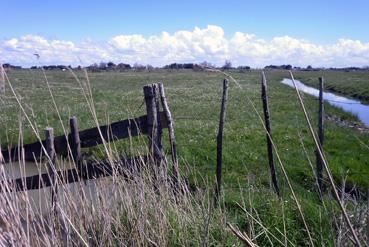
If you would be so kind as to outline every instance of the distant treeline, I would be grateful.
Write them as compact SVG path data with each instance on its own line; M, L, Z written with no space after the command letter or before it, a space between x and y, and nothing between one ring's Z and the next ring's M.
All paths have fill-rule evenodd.
M99 64L95 63L85 67L79 66L73 67L70 65L55 65L33 66L29 69L39 69L43 68L45 70L63 70L72 69L79 70L86 69L91 72L108 71L125 71L129 70L140 71L149 71L157 69L177 70L184 69L201 70L207 68L211 68L225 70L234 70L247 71L253 69L249 66L240 66L234 67L231 62L227 61L225 63L223 66L216 66L206 61L198 64L196 63L174 63L170 64L160 67L155 67L149 64L145 65L140 64L136 63L132 65L125 63L120 63L116 64L112 62L100 62ZM361 67L349 67L337 68L333 67L327 68L319 67L315 68L310 65L306 67L299 67L293 66L289 64L285 64L281 65L269 65L264 67L264 69L269 70L288 70L311 71L331 70L342 71L369 71L369 66ZM15 66L8 63L3 64L3 68L7 70L12 69L24 69L20 66Z
M317 67L315 68L310 65L309 65L306 67L301 67L293 66L289 64L285 65L269 65L264 67L264 69L269 70L274 70L272 69L279 70L287 70L306 71L318 71L327 70L346 71L367 71L369 70L369 66L359 67L340 67L342 68L331 67L327 68L323 67Z

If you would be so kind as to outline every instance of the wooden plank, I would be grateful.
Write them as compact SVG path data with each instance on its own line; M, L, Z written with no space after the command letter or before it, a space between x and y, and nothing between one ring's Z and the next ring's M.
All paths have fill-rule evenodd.
M264 117L266 132L267 149L268 153L268 158L269 164L272 183L275 190L278 196L281 197L277 179L275 166L274 161L273 153L272 140L272 132L270 120L269 109L269 105L267 91L267 84L265 74L263 70L262 74L261 87L261 95L263 106Z
M39 142L31 143L33 144L27 144L23 146L24 150L24 157L26 161L34 161L33 154L37 157L41 155L42 150L42 145L45 147L45 141L42 141L42 144ZM3 158L5 163L7 163L11 161L18 161L19 155L19 151L18 147L11 147L13 148L6 149L2 149Z
M147 134L147 116L142 116L137 118L124 120L113 123L109 125L105 125L100 127L103 137L107 141L111 141L137 136L141 134ZM92 147L101 144L102 140L97 127L85 130L79 132L81 144L82 148ZM24 145L23 147L25 151L25 160L33 162L40 157L45 155L42 151L42 146L46 146L46 140L41 140L43 141ZM65 155L68 153L67 144L67 138L63 135L54 138L54 143L55 153L61 155ZM18 147L14 147L9 149L2 149L3 158L5 163L18 161ZM168 126L165 114L166 113L160 112L160 119L162 128L167 128ZM72 135L68 134L68 139L70 139Z
M60 180L60 184L67 184L87 180L96 179L113 175L113 168L111 164L107 160L98 163L94 162L90 162L86 164L83 168L85 172L81 173L78 172L77 169L72 169L57 171L57 175ZM52 186L53 182L51 177L46 173L43 174L10 180L6 182L11 186L4 186L4 181L0 181L0 192L6 192L21 191L39 189ZM148 158L145 155L140 157L128 158L123 158L114 164L114 168L118 167L121 170L118 169L119 174L127 178L130 176L125 171L131 172L132 171L139 171L142 164L146 163Z
M35 156L38 161L41 156L45 156L44 151L43 153L42 146L46 148L46 140L42 140L41 142L36 142L29 144L27 144L23 146L24 150L24 156L26 161L31 161L31 162L35 161ZM66 154L67 152L67 140L65 136L57 136L59 137L54 137L54 145L55 153L58 154ZM5 161L5 163L12 161L14 162L19 160L18 159L19 155L18 154L19 148L17 147L13 147L8 150L6 149L2 149L3 156Z
M131 136L136 136L140 133L146 132L146 128L145 123L146 117L144 116L139 118L112 123L111 125L100 126L100 129L102 136L106 142L112 141L129 137L129 128L130 130ZM97 127L79 132L81 143L81 148L92 147L103 143L103 141Z
M109 125L100 126L101 132L105 141L110 142L116 140L127 138L130 136L133 137L137 136L141 134L148 134L148 131L146 123L147 121L147 116L142 116L134 119L129 119L113 123ZM95 146L102 143L102 140L98 130L98 128L94 128L86 130L79 132L81 143L81 147L83 148ZM167 128L167 123L164 112L161 112L160 115L165 117L161 118L162 122L161 123L164 128Z
M226 113L226 109L228 98L228 80L224 78L223 85L223 93L221 107L220 115L218 132L217 137L217 156L216 177L215 197L214 199L215 203L218 203L219 198L221 190L222 165L222 153L224 125L225 121Z

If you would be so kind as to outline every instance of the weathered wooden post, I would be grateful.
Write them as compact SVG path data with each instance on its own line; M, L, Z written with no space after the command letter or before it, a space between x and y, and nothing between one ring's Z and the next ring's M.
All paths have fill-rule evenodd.
M5 163L4 158L2 154L1 147L0 148L0 165Z
M267 149L268 153L268 157L270 169L271 178L273 186L278 196L280 197L280 192L277 179L275 166L274 161L273 153L272 138L272 132L271 128L269 110L269 106L267 92L267 84L265 74L263 70L262 72L261 89L261 95L263 106L264 117L266 132Z
M323 77L319 77L319 106L318 127L319 147L321 151L322 151L324 140L324 100L323 96L324 90L324 81ZM319 150L316 150L316 159L317 163L316 168L317 175L318 187L320 197L322 197L323 189L323 161L321 155L319 154Z
M162 133L163 131L161 122L160 107L160 96L159 87L158 83L154 83L153 86L155 95L154 99L155 99L156 112L157 120L156 124L157 128L157 136L156 140L159 153L160 157L160 161L165 161L164 156L162 141Z
M149 147L150 153L152 157L156 164L160 165L162 161L163 157L161 142L161 134L162 130L159 130L160 124L159 125L160 118L159 118L157 102L158 102L157 84L150 84L143 87L144 96L146 105L147 119L147 125L148 135Z
M220 115L218 132L217 137L217 158L216 177L215 198L215 203L217 203L219 199L221 188L222 166L222 155L223 135L224 125L226 114L226 109L228 98L228 80L224 78L223 85L223 93L221 107Z
M369 241L369 187L367 190L367 238Z
M176 181L177 182L179 183L180 176L178 163L177 156L177 150L175 137L174 130L174 123L168 104L165 94L164 85L161 83L159 83L159 88L161 101L163 108L164 113L165 113L168 125L169 138L170 140L172 158L173 166L173 170Z
M55 156L56 156L54 144L54 135L53 128L49 127L48 126L45 130L45 134L46 140L45 147L48 157L48 161L47 172L51 181L52 187L52 202L54 208L55 202L55 198L57 191L56 171L55 162Z
M0 62L0 93L4 93L5 91L5 71L2 64Z
M82 176L83 171L82 166L81 144L79 135L77 118L74 116L70 118L70 131L71 133L70 146L72 154L73 160L76 166L76 168L79 174L79 176Z

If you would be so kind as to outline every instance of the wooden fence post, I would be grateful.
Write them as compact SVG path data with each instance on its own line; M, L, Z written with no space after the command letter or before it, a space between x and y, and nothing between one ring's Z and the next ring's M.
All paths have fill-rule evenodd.
M1 147L0 148L0 165L5 163L5 162L4 158L2 154Z
M144 96L146 105L147 119L147 125L148 135L149 147L150 153L156 164L160 165L163 157L161 143L161 134L162 130L159 130L160 124L158 124L160 120L158 115L157 106L157 101L158 103L157 96L158 98L157 91L157 84L150 84L143 87Z
M274 161L273 153L272 138L272 133L270 121L269 108L268 98L267 91L267 84L265 74L263 70L262 72L261 89L261 95L263 106L264 117L266 132L267 149L268 153L268 157L270 169L271 178L273 186L278 196L280 197L280 192L277 179L275 166Z
M156 139L157 145L158 150L159 160L164 161L164 157L162 141L162 132L163 132L162 128L160 112L160 98L159 87L158 83L154 83L153 86L154 93L155 97L154 96L155 101L156 111L157 120L156 124L157 128L157 135Z
M55 160L56 152L55 154L54 139L54 135L53 128L49 127L48 126L45 130L45 136L46 146L45 148L49 159L48 160L47 172L52 182L52 203L54 208L55 202L55 198L57 191L57 183L56 178L57 180L56 173Z
M164 85L161 83L159 83L159 88L161 101L163 108L163 110L165 114L167 119L169 136L170 141L172 158L174 175L177 183L179 183L180 176L178 163L177 156L177 150L175 137L174 130L174 123L168 104L165 94Z
M4 93L5 91L5 71L3 67L3 64L0 63L0 93Z
M369 187L367 190L367 240L369 240Z
M78 171L79 175L82 175L83 171L82 169L82 165L81 161L82 161L81 149L81 145L78 128L78 122L76 117L74 116L70 118L70 126L71 136L70 145L73 159L75 163L77 171Z
M224 78L223 85L223 92L221 108L220 115L218 132L217 137L217 157L216 178L215 199L215 203L217 203L219 199L221 188L222 166L222 153L223 135L224 125L226 113L226 109L228 98L228 80Z
M323 96L324 90L324 81L323 77L319 77L319 106L318 127L319 147L321 151L322 151L324 140L324 100ZM322 196L323 190L323 163L322 158L319 153L319 150L316 150L316 159L317 163L316 170L317 174L318 188L320 197Z

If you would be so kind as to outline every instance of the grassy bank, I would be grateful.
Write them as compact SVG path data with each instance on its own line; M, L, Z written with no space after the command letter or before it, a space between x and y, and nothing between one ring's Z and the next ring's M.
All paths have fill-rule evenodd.
M260 86L260 71L253 71L245 73L230 72L241 86L239 89L231 80L230 87L224 141L224 192L223 196L224 212L215 220L210 222L213 238L217 239L227 228L224 221L218 221L223 217L255 237L263 228L250 217L256 217L279 239L287 239L297 245L307 244L302 222L279 166L277 172L285 200L279 201L270 188L264 129L250 101L254 104L257 112L261 113ZM102 124L144 114L142 86L149 83L162 81L165 86L170 108L174 116L176 136L183 175L203 190L208 190L214 184L216 157L216 135L218 124L223 74L211 72L177 71L153 71L155 72L89 73L89 80L99 123ZM337 233L332 219L340 214L327 191L326 208L322 207L317 197L313 172L315 165L314 146L294 91L280 83L281 78L288 77L287 72L281 71L267 72L274 142L303 209L310 230L317 245L323 244L332 245ZM74 115L78 118L80 129L95 127L94 122L83 95L83 90L89 89L86 79L82 73L77 73L81 84L67 71L46 72L48 84L39 69L30 71L13 71L9 73L10 80L24 108L32 123L42 135L45 126L53 126L57 135L63 133L60 121L48 89L49 85L63 123L67 127L69 117ZM338 183L347 175L347 186L356 185L363 189L368 188L369 160L369 136L352 129L341 127L332 122L326 122L326 141L324 149L330 167ZM21 127L25 144L37 139L8 88L6 95L2 100L0 126L3 130L0 136L1 144L17 144ZM305 94L303 98L314 126L317 125L317 101ZM326 104L327 113L348 119L355 120L352 116ZM130 154L131 150L128 142L119 140L116 144L118 151ZM270 245L269 241L276 243L269 234L263 234L256 241L261 245ZM97 149L83 151L99 157L105 156L103 151ZM306 72L303 76L317 80L318 74ZM247 209L251 216L241 210L237 202ZM285 236L278 231L283 231L284 227L289 230ZM301 79L303 74L297 73L296 77ZM136 143L137 150L141 150L140 144ZM324 74L328 86L329 77ZM223 224L221 228L216 228L216 224ZM342 78L344 74L335 76ZM359 92L367 96L366 92Z
M368 104L369 102L369 71L352 71L348 72L338 71L327 71L307 72L299 71L295 73L296 79L300 80L307 84L318 88L318 82L317 78L322 75L325 79L325 89L334 92L354 98L358 99Z

